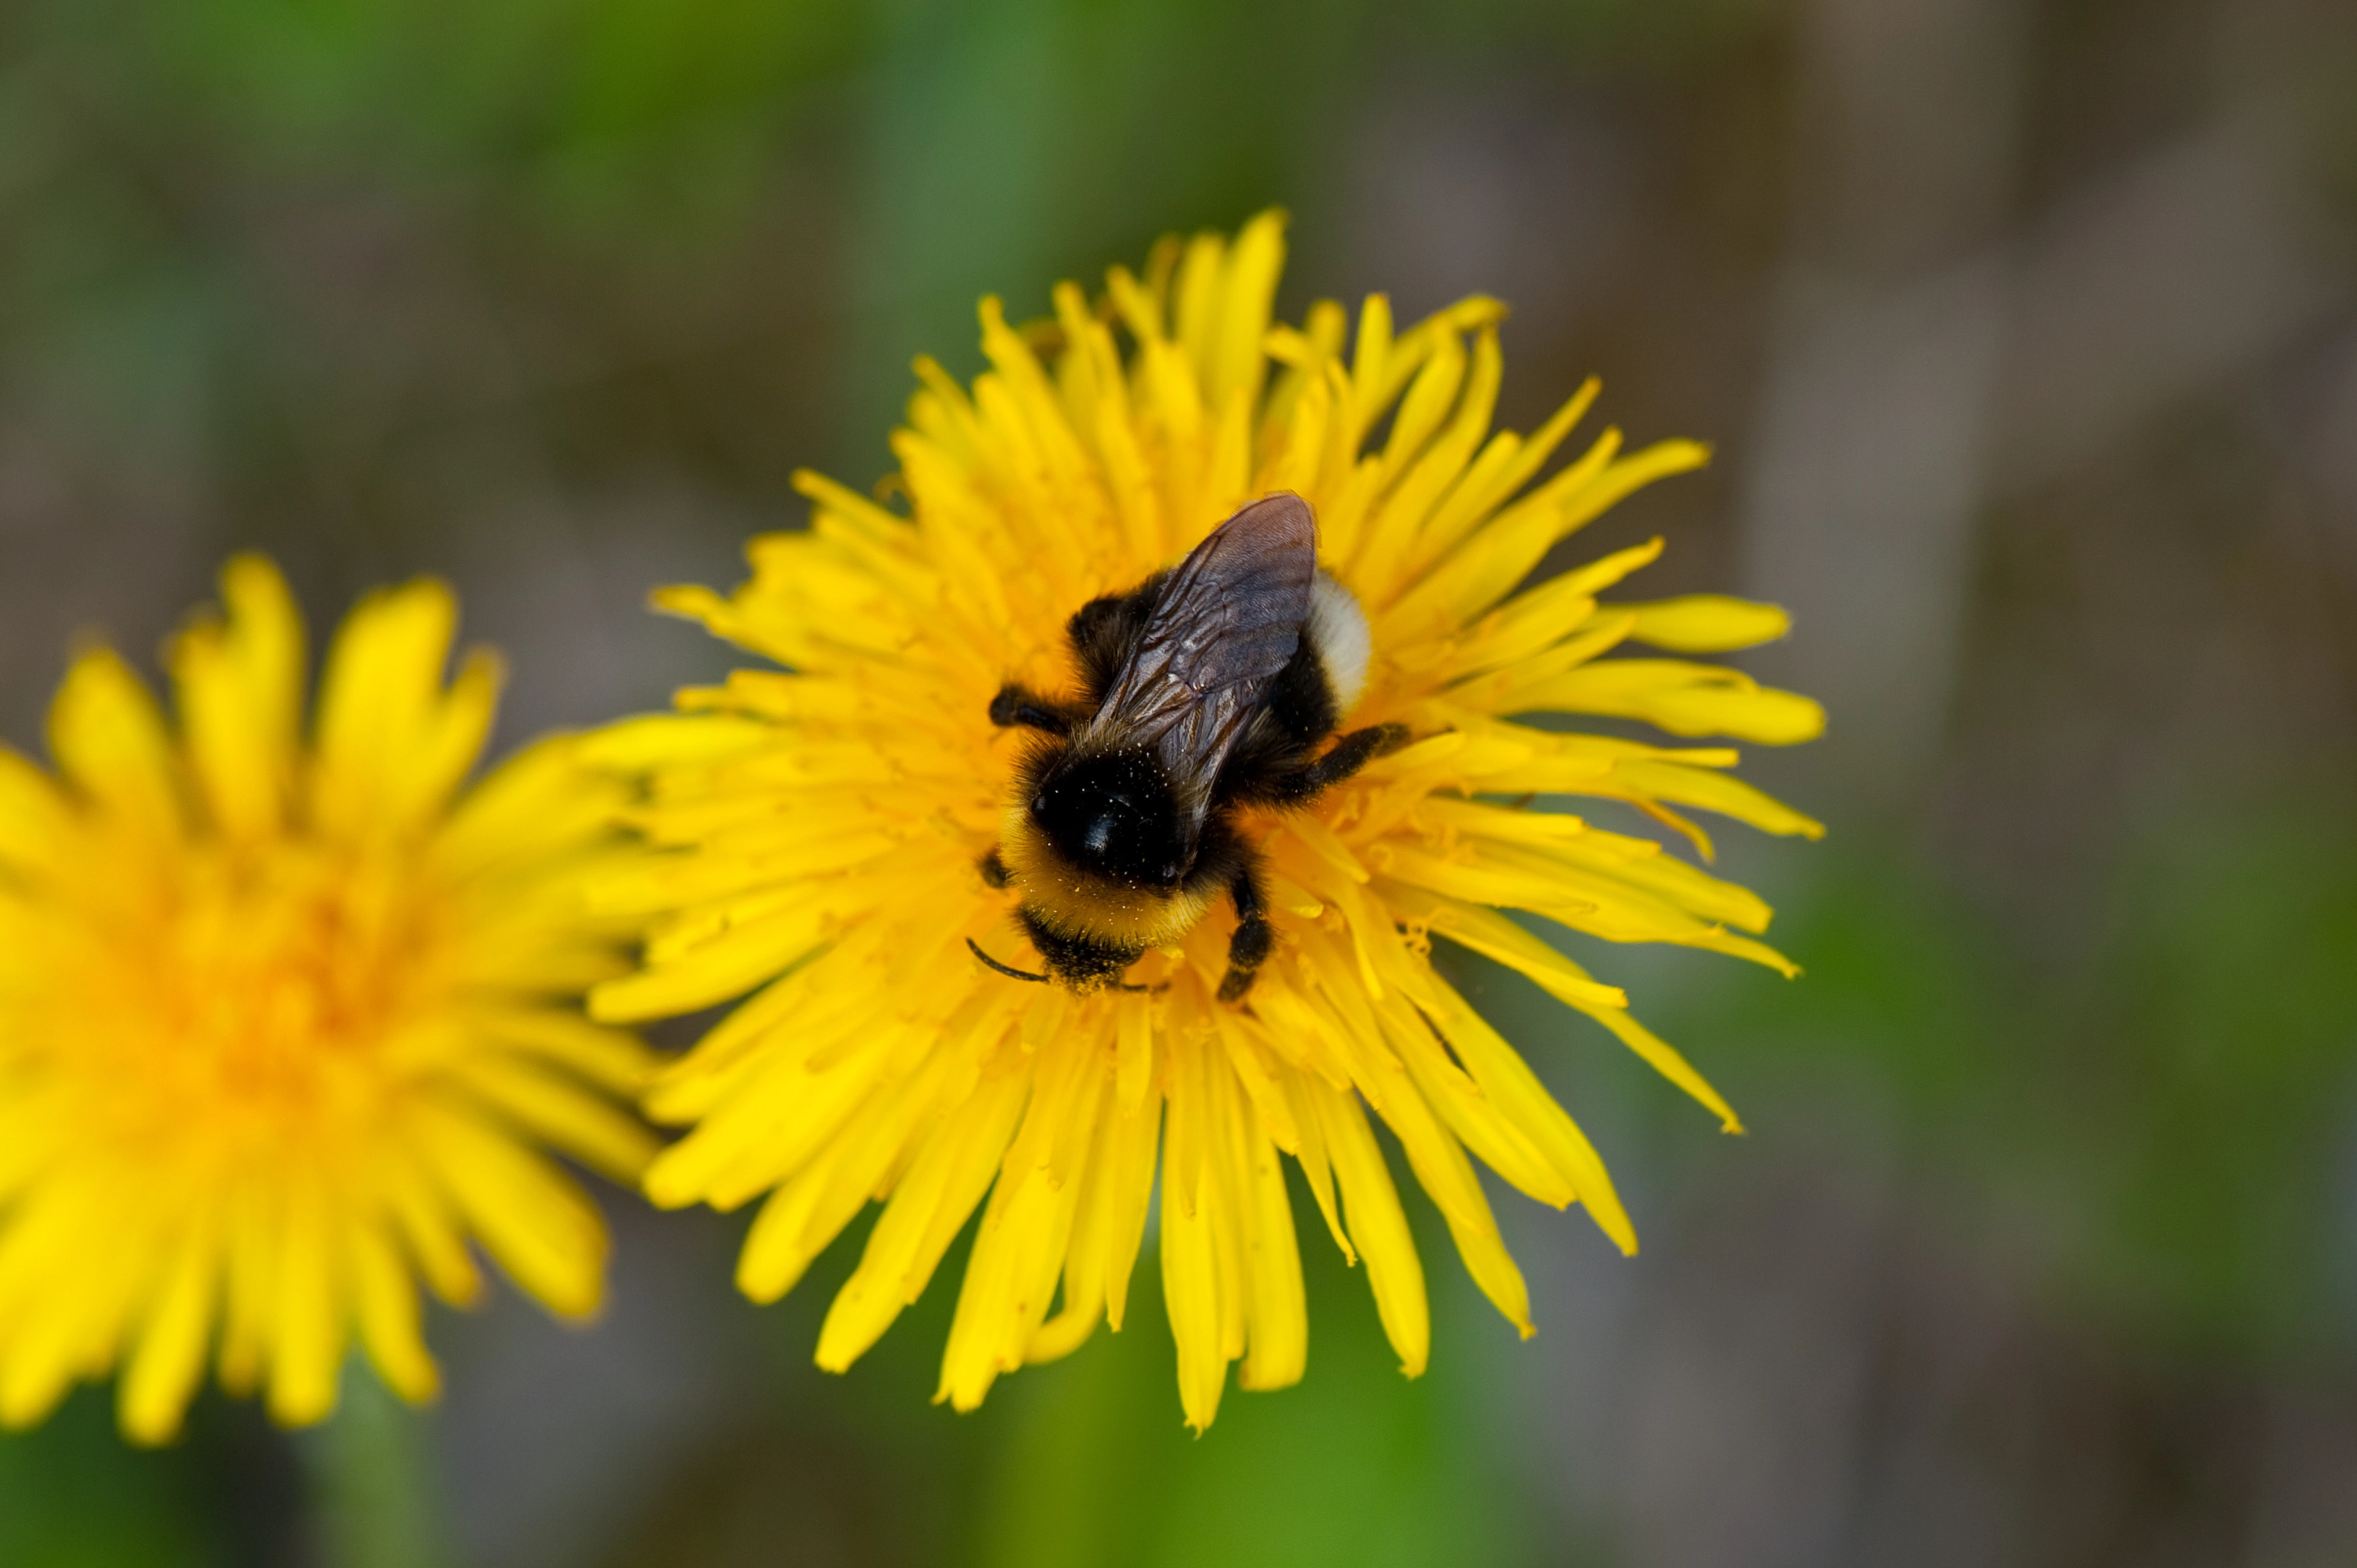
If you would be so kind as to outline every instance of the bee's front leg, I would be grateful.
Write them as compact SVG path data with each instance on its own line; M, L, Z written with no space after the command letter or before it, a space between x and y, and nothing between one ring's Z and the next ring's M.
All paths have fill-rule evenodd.
M988 714L993 724L1002 727L1029 727L1060 736L1069 735L1075 722L1071 714L1056 703L1013 682L1002 686L990 703Z
M1253 867L1249 864L1237 872L1229 890L1239 917L1239 925L1230 943L1228 968L1217 995L1222 1002L1233 1003L1241 1000L1253 984L1257 970L1274 949L1274 930L1265 917L1266 901Z

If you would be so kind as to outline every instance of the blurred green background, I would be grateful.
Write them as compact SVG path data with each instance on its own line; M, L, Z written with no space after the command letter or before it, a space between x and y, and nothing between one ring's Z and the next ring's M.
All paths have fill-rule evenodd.
M334 1425L291 1438L213 1394L170 1451L124 1449L101 1389L0 1446L0 1563L455 1565L1565 1563L1679 1568L1986 1564L2313 1568L2357 1562L2357 11L2331 0L0 0L0 735L29 748L72 636L93 627L145 654L235 546L276 553L322 623L366 585L431 569L457 582L472 632L511 654L509 737L655 703L728 655L640 606L654 581L735 582L742 537L800 521L794 467L872 481L919 349L970 372L978 293L1025 314L1167 232L1292 211L1286 308L1383 288L1405 315L1482 289L1512 302L1503 417L1525 429L1590 370L1631 435L1714 439L1715 467L1640 496L1577 542L1582 553L1666 533L1648 593L1728 587L1792 606L1799 631L1753 664L1832 708L1824 743L1749 761L1757 777L1835 824L1824 845L1726 842L1725 864L1774 898L1796 983L1684 953L1586 952L1730 1095L1752 1131L1738 1141L1519 980L1468 963L1458 973L1555 1086L1614 1165L1647 1248L1624 1262L1585 1222L1501 1195L1542 1333L1524 1345L1477 1299L1430 1225L1437 1351L1421 1382L1398 1378L1360 1280L1304 1225L1316 1352L1299 1389L1231 1398L1206 1438L1182 1430L1148 1248L1131 1328L1006 1383L969 1418L928 1404L949 1306L941 1287L846 1379L810 1368L816 1323L856 1232L781 1307L757 1311L727 1285L737 1221L605 1197L618 1232L614 1303L594 1332L565 1332L514 1299L432 1322L452 1391L420 1416L354 1374Z

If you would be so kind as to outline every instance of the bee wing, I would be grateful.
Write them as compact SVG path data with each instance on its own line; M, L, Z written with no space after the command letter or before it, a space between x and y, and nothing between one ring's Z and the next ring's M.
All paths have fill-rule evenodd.
M1142 629L1135 651L1114 681L1090 727L1101 736L1155 745L1179 777L1198 782L1204 796L1243 724L1261 704L1268 687L1295 654L1308 611L1316 566L1316 531L1309 507L1298 495L1281 493L1247 505L1219 526L1168 577Z

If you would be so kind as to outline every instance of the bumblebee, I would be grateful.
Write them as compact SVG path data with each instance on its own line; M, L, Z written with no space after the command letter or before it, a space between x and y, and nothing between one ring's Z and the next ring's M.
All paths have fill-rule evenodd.
M1013 970L970 943L978 958L1004 974L1088 991L1111 984L1149 948L1178 940L1225 894L1238 917L1219 997L1232 1004L1244 996L1274 943L1261 870L1236 822L1243 807L1298 808L1408 738L1405 726L1386 724L1332 737L1363 688L1370 649L1367 619L1351 594L1318 569L1312 510L1297 494L1279 493L1244 506L1178 564L1124 594L1097 597L1073 614L1066 630L1082 685L1078 697L1058 701L1009 682L989 704L994 724L1035 732L1011 790L999 844L980 864L986 883L1019 892L1018 918L1049 973Z

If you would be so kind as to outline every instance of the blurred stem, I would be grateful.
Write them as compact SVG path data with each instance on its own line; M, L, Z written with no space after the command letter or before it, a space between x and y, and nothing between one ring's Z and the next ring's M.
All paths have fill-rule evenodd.
M441 1568L448 1560L433 1470L433 1443L427 1418L395 1397L365 1364L356 1360L347 1369L341 1410L324 1428L308 1435L303 1446L320 1545L331 1568Z

